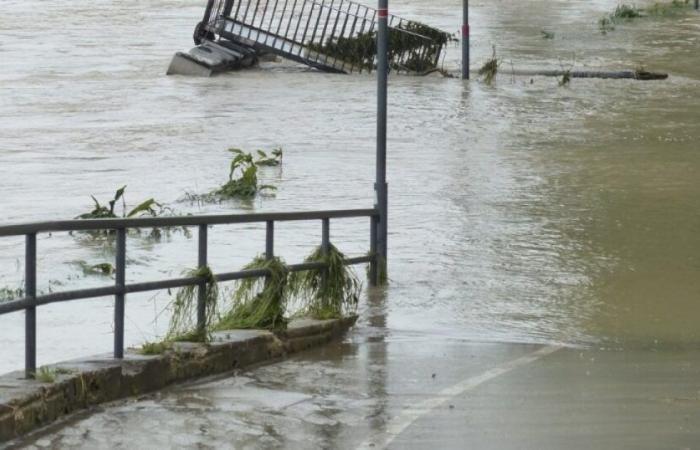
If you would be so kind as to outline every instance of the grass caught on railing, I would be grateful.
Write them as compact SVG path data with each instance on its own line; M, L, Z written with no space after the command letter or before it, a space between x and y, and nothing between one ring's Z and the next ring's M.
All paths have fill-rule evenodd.
M144 355L157 355L162 354L166 351L172 348L172 342L168 341L162 341L160 342L146 342L138 349L138 353Z
M301 297L304 301L305 306L301 312L305 315L317 319L325 319L340 318L346 315L355 313L359 300L359 296L362 286L351 267L344 264L345 256L335 246L330 245L326 255L321 247L316 248L304 261L308 263L317 262L327 264L326 269L317 269L292 273L289 280L290 292Z
M185 272L185 277L196 277L204 279L206 283L206 293L205 300L206 320L204 331L197 328L198 285L191 285L180 288L176 293L172 306L173 310L169 327L165 340L167 342L179 341L200 342L208 342L213 325L218 317L217 305L219 296L219 290L217 281L209 267L202 267Z
M231 299L231 304L227 312L222 313L221 320L213 327L217 330L244 329L285 329L288 321L285 315L289 293L288 286L288 268L280 258L267 259L262 256L255 258L252 262L245 266L244 270L266 270L270 273L267 277L249 278L241 280Z

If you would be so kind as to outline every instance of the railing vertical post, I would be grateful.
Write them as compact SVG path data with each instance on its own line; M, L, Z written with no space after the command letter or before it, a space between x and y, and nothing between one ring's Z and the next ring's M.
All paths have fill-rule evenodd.
M126 251L126 228L121 228L117 230L116 246L115 269L115 285L118 291L115 295L114 326L114 347L113 354L115 359L122 359L124 356L124 337L125 315L125 295L124 291L125 283Z
M470 51L470 37L469 14L469 7L468 0L463 0L463 12L462 37L462 79L469 79Z
M266 226L266 248L265 255L266 259L274 259L274 221L267 221Z
M377 119L376 180L375 186L376 200L376 207L379 212L379 219L377 241L377 255L381 258L382 264L387 262L387 248L388 228L387 224L388 214L388 185L386 181L387 128L388 55L388 0L379 0L378 4L377 71L378 88Z
M202 281L198 287L197 312L197 331L202 337L206 332L206 324L207 322L206 311L207 281ZM208 266L208 228L207 224L200 224L198 228L198 269L201 270Z
M370 219L370 253L372 257L369 268L369 281L371 285L376 286L378 285L378 268L377 245L377 234L378 220L376 215L372 215Z
M25 309L25 374L26 378L32 378L36 370L36 306L33 305ZM27 234L25 237L25 297L33 304L36 297L36 234Z
M328 256L330 249L330 218L322 218L322 237L321 250L324 258ZM322 274L322 285L325 286L327 281L328 273L328 269L324 267Z

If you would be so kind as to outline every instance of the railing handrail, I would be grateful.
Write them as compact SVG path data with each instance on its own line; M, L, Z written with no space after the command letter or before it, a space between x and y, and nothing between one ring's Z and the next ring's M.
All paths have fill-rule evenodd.
M51 232L72 231L116 230L121 228L136 229L147 228L237 224L245 223L297 221L318 220L340 218L370 217L378 215L378 211L374 209L347 209L340 210L293 212L254 213L221 215L198 215L159 217L124 218L110 219L78 219L54 221L44 221L4 225L0 226L0 237L17 236L31 234Z

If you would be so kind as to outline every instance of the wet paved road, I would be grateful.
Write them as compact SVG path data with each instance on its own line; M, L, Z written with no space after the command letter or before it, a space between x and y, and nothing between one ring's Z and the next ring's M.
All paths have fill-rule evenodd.
M33 435L19 444L33 448L219 448L352 449L387 448L494 449L627 448L631 449L696 448L700 439L700 351L635 351L615 352L541 345L483 343L385 328L380 297L377 304L346 340L275 364L180 386L152 395L100 407L95 414L82 414Z

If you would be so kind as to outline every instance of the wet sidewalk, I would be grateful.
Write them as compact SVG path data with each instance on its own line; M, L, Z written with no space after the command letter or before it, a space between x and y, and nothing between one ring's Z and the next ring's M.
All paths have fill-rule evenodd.
M599 448L695 448L700 440L700 351L600 351L549 346L468 342L415 332L376 328L364 325L357 328L344 342L301 354L290 360L228 376L176 387L159 393L105 406L34 435L20 444L45 448L124 448L151 447L339 449L364 448L516 449Z

